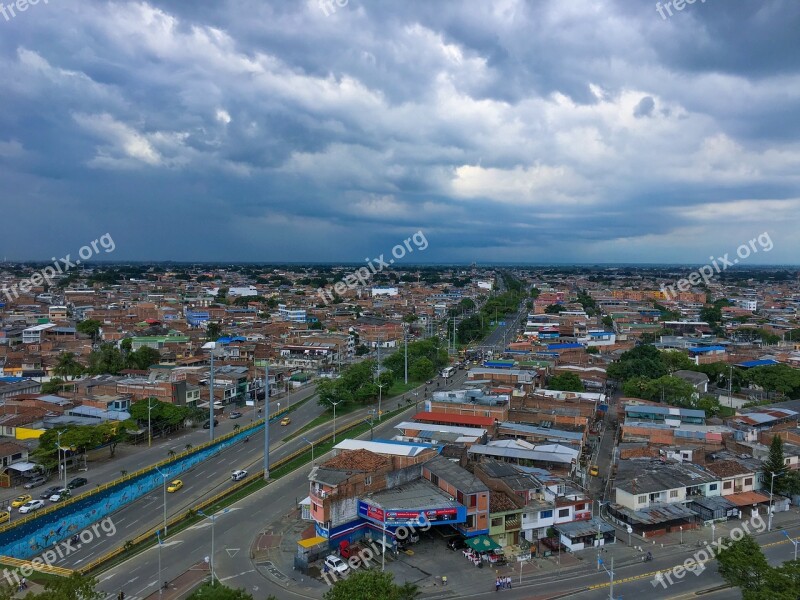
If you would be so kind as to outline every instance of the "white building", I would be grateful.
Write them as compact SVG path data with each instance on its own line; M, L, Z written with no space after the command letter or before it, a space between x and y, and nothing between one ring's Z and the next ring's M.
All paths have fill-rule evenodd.
M22 340L23 344L41 343L43 333L48 330L57 326L52 323L47 323L34 326L24 329L22 333Z
M397 296L399 292L397 287L388 287L380 286L378 287L373 287L371 291L373 297L380 296Z
M279 316L282 320L287 321L305 323L307 318L305 309L297 309L289 308L284 304L278 304Z

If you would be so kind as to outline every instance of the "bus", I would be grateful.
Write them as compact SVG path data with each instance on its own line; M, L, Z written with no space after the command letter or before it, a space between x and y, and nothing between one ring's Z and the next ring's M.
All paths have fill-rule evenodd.
M445 368L441 371L441 377L445 378L445 379L450 377L454 375L456 371L455 367L450 366Z

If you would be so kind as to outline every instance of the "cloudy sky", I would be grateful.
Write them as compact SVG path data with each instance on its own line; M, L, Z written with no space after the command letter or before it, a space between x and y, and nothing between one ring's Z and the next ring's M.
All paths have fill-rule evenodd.
M148 2L42 1L22 12L0 14L0 258L44 260L69 253L107 232L117 247L107 258L126 260L358 261L384 253L421 229L429 248L404 257L407 262L706 262L767 231L775 247L748 257L750 263L800 263L800 3L795 0L700 0L662 17L650 0L402 0L168 0Z

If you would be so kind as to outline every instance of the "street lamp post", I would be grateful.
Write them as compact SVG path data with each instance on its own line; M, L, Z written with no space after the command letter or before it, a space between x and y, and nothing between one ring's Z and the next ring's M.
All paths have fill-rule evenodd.
M773 472L771 474L770 499L769 504L768 525L767 532L771 531L772 520L773 510L773 498L774 480L776 476L781 476L783 473Z
M167 475L161 471L157 466L156 469L161 476L163 481L163 527L164 535L166 538L167 532L167 515L166 502L167 494L166 489Z
M63 451L64 459L62 467L62 448L60 442L61 435L66 432L66 430L62 430L57 432L57 446L59 453L59 467L62 471L64 484L63 487L65 488L67 487L66 472L66 466L65 451Z
M314 443L309 440L305 437L302 437L302 441L303 440L311 446L312 460L312 466L314 463Z
M211 544L210 567L211 571L211 584L214 585L215 577L215 561L214 556L215 548L214 550L215 536L215 521L218 515L218 514L209 515L198 509L197 513L203 516L211 521L211 529L212 533ZM226 507L220 514L224 514L230 511Z
M712 546L713 546L715 538L715 525L713 522L711 525L711 540Z
M600 561L600 563L605 571L606 571L610 578L609 596L609 600L614 600L613 592L614 586L614 558L612 555L611 562L611 568L610 570L605 567L605 564Z
M681 526L679 527L680 533L680 545L683 545L683 527Z
M159 531L157 529L156 534L158 545L158 575L157 584L159 591L159 599L163 596L162 573L162 564L161 557L162 543Z
M152 443L152 435L151 420L152 402L152 398L148 398L148 447L151 447Z
M408 336L408 327L405 323L403 327L404 335L405 356L404 365L404 383L407 384L408 382L408 354L407 352L408 348L408 344L407 340Z
M269 369L268 358L265 362L265 402L264 445L264 480L269 481L269 471L270 467L269 454L269 429L270 411L269 402L270 398L269 377Z
M382 395L382 388L386 385L378 383L380 384L377 384L379 388L379 400L378 413L377 418L378 416L378 421L380 421L382 413L381 409Z
M210 356L210 365L209 388L210 392L209 403L209 422L210 440L214 441L214 359L217 346L217 342L212 341L204 344L202 349L208 349Z

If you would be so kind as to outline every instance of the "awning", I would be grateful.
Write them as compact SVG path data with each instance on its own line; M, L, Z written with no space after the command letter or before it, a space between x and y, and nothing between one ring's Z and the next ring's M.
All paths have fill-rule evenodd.
M21 472L26 472L35 469L38 465L28 462L19 462L8 466L8 468Z
M297 541L298 545L304 548L309 548L323 543L327 543L328 539L320 536L316 536L311 538Z
M488 552L502 547L486 535L481 535L476 537L466 539L465 542L469 547L478 552Z
M307 497L300 501L299 504L301 506L309 506L311 505L311 501L310 496L307 496Z
M725 499L739 507L752 506L761 503L767 503L769 500L769 496L761 493L752 491L753 492L747 492L737 493L725 496Z

